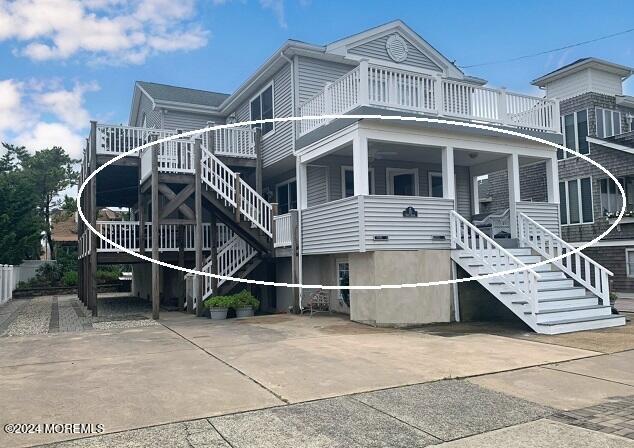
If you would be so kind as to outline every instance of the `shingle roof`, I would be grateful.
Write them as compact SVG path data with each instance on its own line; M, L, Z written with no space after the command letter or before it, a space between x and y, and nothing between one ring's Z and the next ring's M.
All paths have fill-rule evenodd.
M230 94L200 90L142 81L137 81L137 84L149 95L156 101L167 101L193 104L212 107L218 107Z
M559 77L566 73L571 73L590 65L600 66L602 70L610 71L626 77L631 75L633 70L632 68L593 57L584 57L561 67L537 78L532 81L531 84L540 86L544 83Z

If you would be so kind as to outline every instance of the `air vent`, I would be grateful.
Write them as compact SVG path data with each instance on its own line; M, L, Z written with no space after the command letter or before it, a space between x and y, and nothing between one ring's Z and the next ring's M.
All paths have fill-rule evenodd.
M396 34L392 34L387 40L386 45L386 49L390 58L396 62L400 62L404 61L407 57L408 53L407 45L404 39Z

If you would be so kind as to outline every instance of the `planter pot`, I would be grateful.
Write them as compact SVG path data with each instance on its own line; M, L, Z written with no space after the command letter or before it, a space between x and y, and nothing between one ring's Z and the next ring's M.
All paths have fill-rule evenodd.
M228 308L210 308L210 318L213 320L225 320L227 317Z
M252 317L254 315L254 311L252 307L240 307L242 308L237 308L235 309L236 313L236 318L248 317Z

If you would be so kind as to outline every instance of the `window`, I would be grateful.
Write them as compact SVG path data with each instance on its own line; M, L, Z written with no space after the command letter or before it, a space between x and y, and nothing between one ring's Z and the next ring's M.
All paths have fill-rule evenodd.
M564 145L568 148L576 152L583 154L589 154L589 146L586 140L588 133L588 114L587 110L584 110L565 115L561 117L561 127L564 139ZM558 150L558 159L562 159L568 157L573 157L573 155L562 150Z
M634 277L634 249L626 249L625 255L626 261L626 273L627 277Z
M596 117L597 137L604 138L613 136L621 133L621 115L619 111L616 111L607 109L597 108L596 111Z
M434 197L443 197L443 186L442 173L436 172L429 172L429 196Z
M589 223L593 222L591 177L560 182L560 221L562 225L571 224Z
M271 84L259 93L256 97L251 100L250 107L250 114L251 120L272 119L273 117L273 85ZM253 128L261 128L263 137L274 130L274 123L265 123L261 124L252 125Z
M286 182L277 185L276 190L276 196L278 204L278 213L283 214L287 213L291 210L297 208L297 185L295 179L293 179Z
M342 166L342 198L350 197L354 195L354 175L353 168L349 166ZM375 194L374 183L374 168L370 168L368 174L369 190L369 194Z
M600 187L600 196L601 210L604 216L618 215L622 208L622 196L617 186L613 180L609 178L604 178L599 181ZM618 181L624 189L626 197L626 210L634 210L634 176L626 176L618 178Z
M339 260L337 263L337 276L338 286L349 286L349 261ZM346 289L341 289L337 291L340 303L344 304L349 307L350 305L350 290Z
M388 195L414 196L418 196L418 169L408 169L386 168L387 184L387 191Z

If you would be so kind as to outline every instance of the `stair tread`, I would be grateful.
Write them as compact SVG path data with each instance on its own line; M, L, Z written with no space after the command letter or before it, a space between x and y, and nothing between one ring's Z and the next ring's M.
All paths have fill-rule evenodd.
M551 309L541 310L535 314L551 314L561 312L575 311L588 310L597 309L612 308L608 305L588 305L586 306L582 306L565 308L555 309ZM526 312L525 314L530 314L530 312Z
M583 318L569 319L560 320L556 321L552 321L537 323L537 325L547 326L551 326L563 324L576 323L588 322L602 320L621 319L625 320L625 317L623 315L619 315L611 314L613 315L599 316L595 316Z
M538 298L538 302L544 302L544 303L548 302L552 302L565 300L569 300L590 299L594 299L598 300L599 299L595 296L591 295L581 295L577 296L566 297L546 298Z
M569 286L567 287L544 288L539 288L538 286L538 292L544 292L561 291L573 289L576 290L584 290L585 292L585 288L576 286Z

